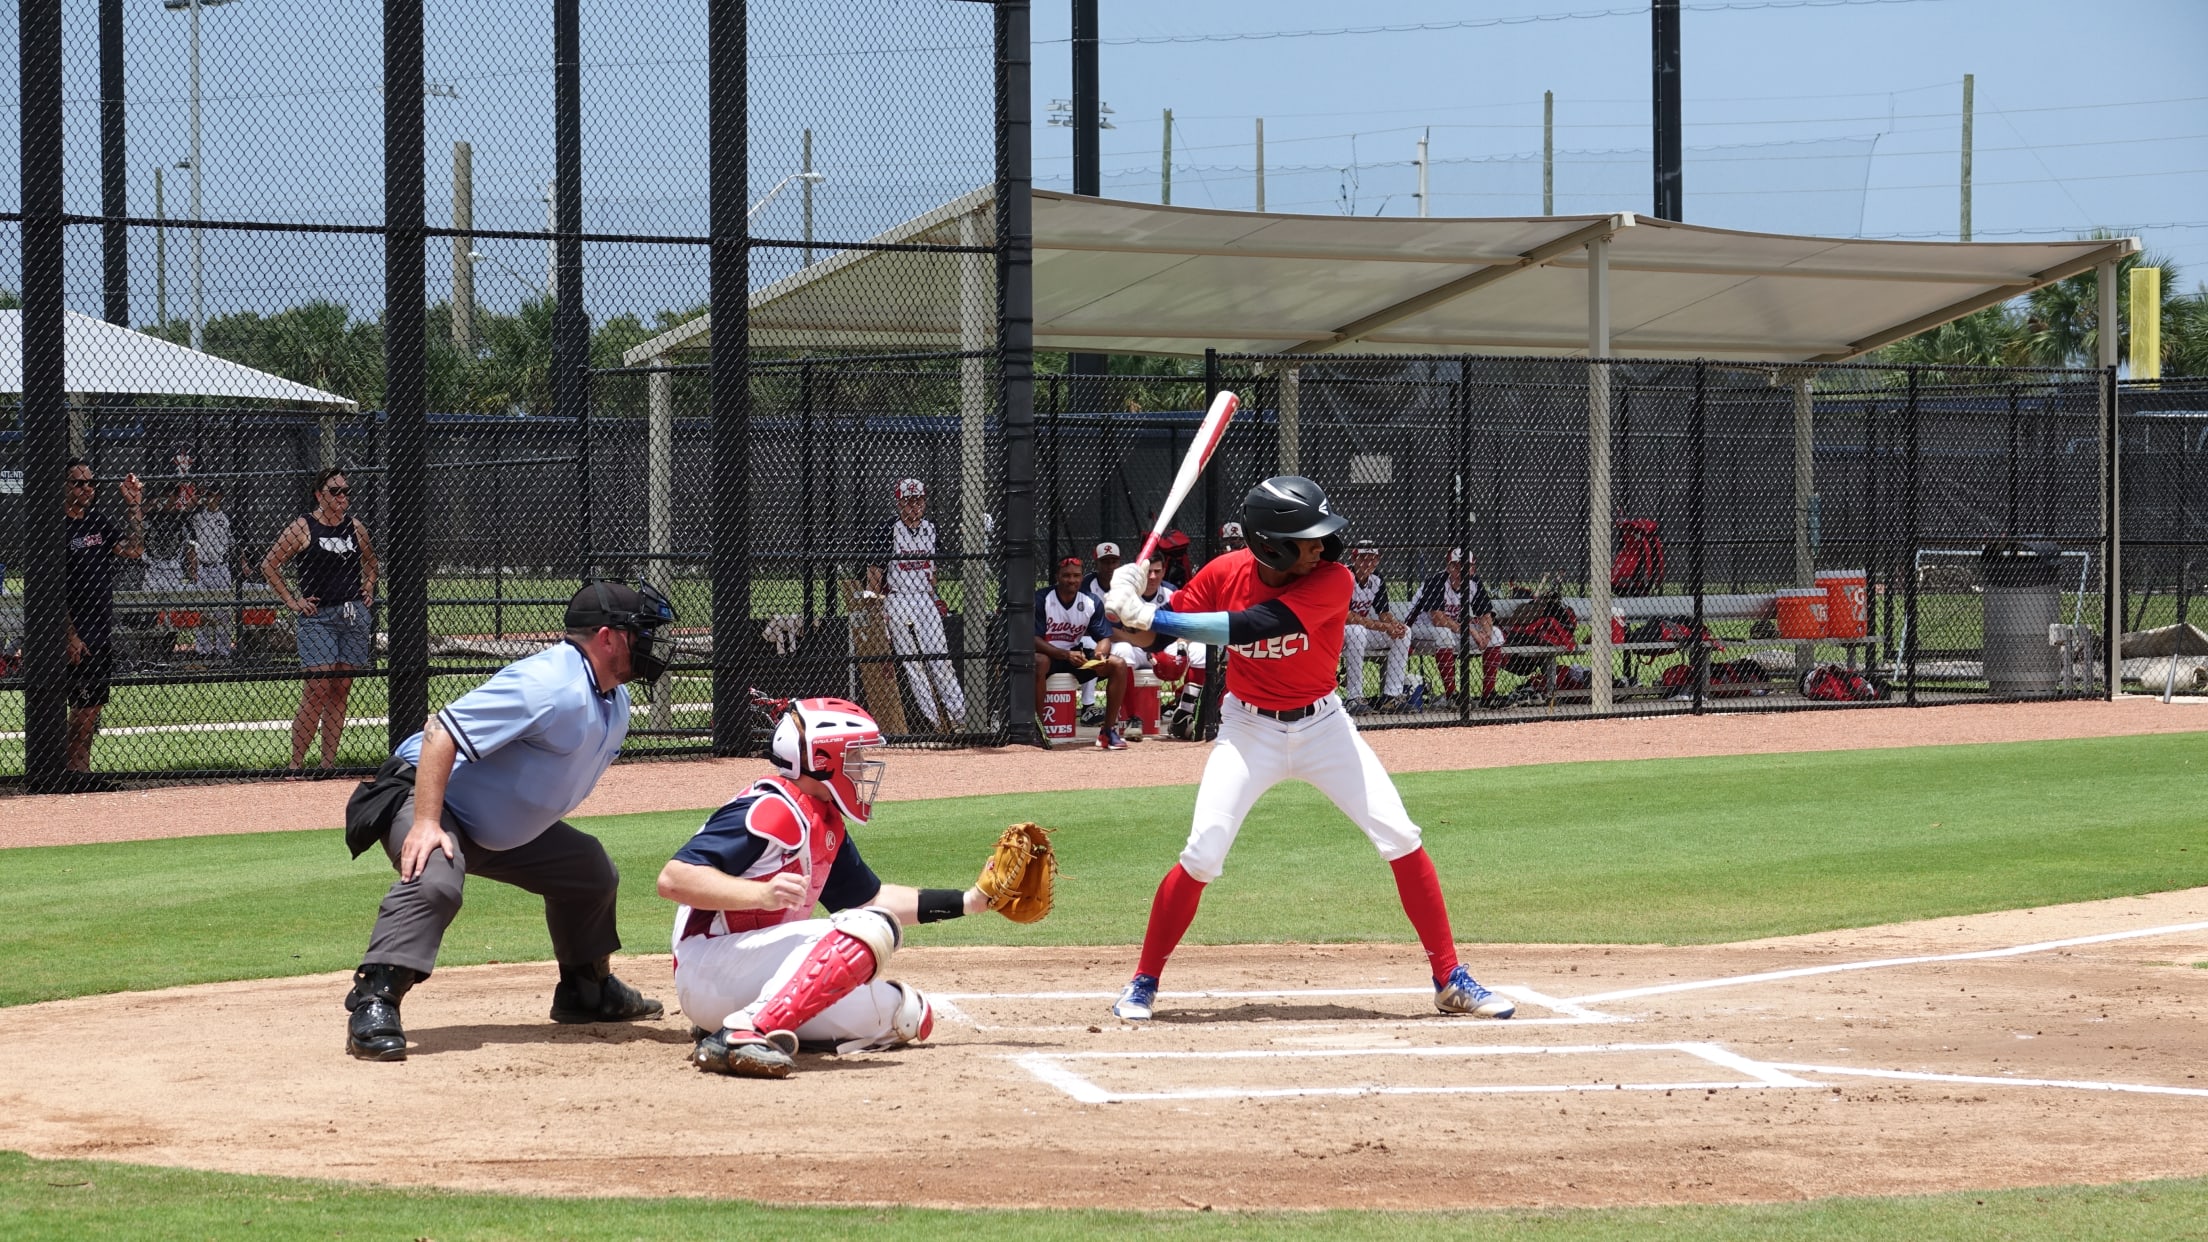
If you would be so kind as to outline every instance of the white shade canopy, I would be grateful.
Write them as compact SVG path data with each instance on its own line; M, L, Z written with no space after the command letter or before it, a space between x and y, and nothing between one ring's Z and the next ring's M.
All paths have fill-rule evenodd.
M65 309L64 314L64 391L75 394L186 396L262 400L357 409L350 399ZM0 395L22 393L22 311L0 310Z
M1607 239L1611 356L1836 363L2139 250L2136 239L2014 243L1904 242L1753 233L1674 223L1628 213L1469 219L1287 215L1126 202L1034 191L1034 346L1044 349L1186 355L1212 348L1234 353L1468 353L1571 356L1589 352L1588 242ZM960 348L960 275L972 254L846 249L753 293L752 342L762 347ZM993 244L995 194L985 187L872 238L875 243ZM711 318L705 315L627 352L631 364L707 342Z

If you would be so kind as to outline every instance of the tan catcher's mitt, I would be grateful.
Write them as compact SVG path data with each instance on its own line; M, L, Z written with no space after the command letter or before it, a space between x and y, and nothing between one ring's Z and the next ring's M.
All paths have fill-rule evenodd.
M1017 923L1032 923L1045 917L1052 907L1057 861L1049 839L1050 831L1028 821L1010 826L1001 835L976 885L992 909Z

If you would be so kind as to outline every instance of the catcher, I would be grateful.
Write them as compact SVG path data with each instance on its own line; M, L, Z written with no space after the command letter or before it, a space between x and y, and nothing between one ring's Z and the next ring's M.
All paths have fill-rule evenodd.
M800 1042L830 1044L839 1053L926 1041L932 1031L932 1007L916 988L882 977L906 927L996 909L1015 921L1032 922L1049 911L1055 867L1046 832L1028 823L1006 830L975 887L962 891L883 884L862 858L845 821L867 822L885 764L870 753L883 742L878 725L860 706L841 698L769 699L755 694L755 703L775 719L769 756L778 774L761 779L716 811L663 869L656 884L660 895L679 904L673 927L674 979L682 1011L702 1030L690 1060L704 1072L779 1079L791 1074ZM828 918L811 917L816 905L826 906Z

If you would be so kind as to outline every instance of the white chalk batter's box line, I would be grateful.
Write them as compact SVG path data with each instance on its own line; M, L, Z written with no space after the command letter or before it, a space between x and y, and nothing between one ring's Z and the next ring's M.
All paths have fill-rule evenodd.
M1037 1078L1083 1104L1317 1097L1420 1095L1539 1094L1630 1091L1649 1092L1832 1088L1833 1084L1797 1076L1804 1074L1932 1083L2048 1088L2208 1098L2208 1089L2079 1080L2031 1079L1757 1061L1707 1042L1655 1042L1560 1046L1513 1046L1282 1050L1084 1052L1016 1054L1009 1058ZM1680 1053L1737 1073L1740 1078L1703 1081L1637 1082L1586 1082L1555 1084L1445 1084L1390 1086L1364 1084L1282 1087L1209 1086L1153 1091L1112 1091L1073 1070L1072 1062L1199 1061L1209 1062L1345 1060L1367 1058L1449 1058L1657 1053Z
M939 1019L961 1023L981 1032L1085 1032L1093 1023L1021 1024L980 1022L958 1005L958 1001L1073 1001L1096 1002L1101 1021L1118 992L1066 991L1043 991L1020 993L927 993ZM1402 996L1432 999L1431 988L1354 988L1180 991L1159 993L1162 1000L1181 1002L1192 1000L1299 1000ZM1509 986L1491 989L1524 1006L1538 1007L1558 1015L1550 1018L1521 1018L1509 1022L1509 1029L1545 1026L1627 1023L1634 1019L1603 1014L1525 987ZM1359 1019L1359 1029L1404 1025L1496 1026L1489 1020L1432 1013L1395 1018ZM1265 1020L1261 1028L1266 1031L1325 1028L1338 1030L1343 1024L1341 1019Z

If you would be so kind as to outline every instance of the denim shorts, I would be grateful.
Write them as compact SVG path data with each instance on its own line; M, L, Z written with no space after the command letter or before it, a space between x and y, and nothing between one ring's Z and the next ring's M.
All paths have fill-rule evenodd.
M299 617L297 621L297 642L299 661L304 668L341 664L356 668L369 667L372 657L372 610L364 603L355 599L340 605L320 607L314 615Z

